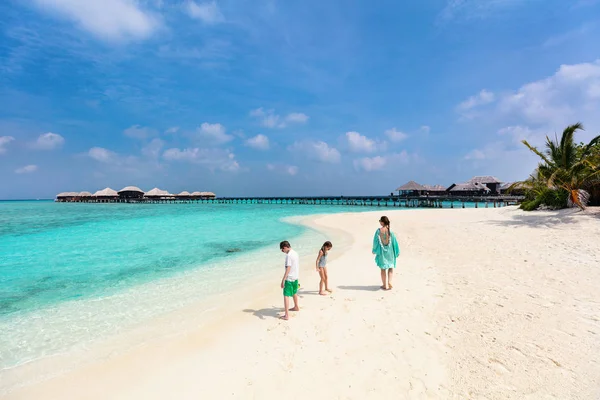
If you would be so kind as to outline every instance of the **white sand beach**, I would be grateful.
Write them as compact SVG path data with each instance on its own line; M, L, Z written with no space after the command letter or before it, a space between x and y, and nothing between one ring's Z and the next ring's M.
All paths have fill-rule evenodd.
M600 399L600 215L592 210L524 213L512 207L501 209L386 210L373 212L310 217L302 222L329 233L334 245L328 266L333 295L325 297L317 295L318 276L314 269L314 257L302 259L300 311L287 322L277 319L282 307L280 283L283 268L266 282L257 282L219 306L219 317L182 335L168 335L123 354L91 362L80 368L6 394L5 399L456 399ZM393 291L381 291L379 273L371 254L372 239L380 215L388 215L401 248ZM343 246L335 246L341 230L352 238ZM194 309L188 308L170 318L185 319Z

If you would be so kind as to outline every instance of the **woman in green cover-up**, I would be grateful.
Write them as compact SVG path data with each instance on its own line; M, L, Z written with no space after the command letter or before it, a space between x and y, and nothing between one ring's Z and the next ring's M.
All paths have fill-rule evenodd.
M390 221L386 216L382 216L379 221L381 226L375 233L373 241L372 253L375 255L375 261L378 267L381 269L382 289L389 290L393 288L392 284L393 272L396 265L396 259L400 253L399 248L395 234L390 229Z

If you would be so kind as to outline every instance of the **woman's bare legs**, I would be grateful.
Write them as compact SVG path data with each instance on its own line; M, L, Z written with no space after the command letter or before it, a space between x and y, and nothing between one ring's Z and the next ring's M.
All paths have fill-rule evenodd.
M382 284L381 288L385 290L387 290L386 277L386 270L382 269L381 270L381 276Z
M393 288L392 283L394 269L393 268L389 268L388 271L388 289L392 289Z

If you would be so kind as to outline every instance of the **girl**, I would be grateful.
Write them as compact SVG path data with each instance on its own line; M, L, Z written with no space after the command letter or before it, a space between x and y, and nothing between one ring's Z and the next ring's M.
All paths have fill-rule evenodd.
M320 278L319 289L319 295L326 295L332 292L328 286L328 279L327 268L326 268L328 252L332 249L332 244L330 241L326 241L321 248L319 252L318 256L316 260L316 270L319 274Z
M381 270L382 289L386 290L390 290L394 287L392 285L393 271L396 266L396 259L399 255L399 247L394 233L390 229L390 221L386 216L382 216L379 221L380 227L376 232L374 236L373 243L372 252L375 256L375 261L377 265ZM386 282L386 274L387 276L387 285Z

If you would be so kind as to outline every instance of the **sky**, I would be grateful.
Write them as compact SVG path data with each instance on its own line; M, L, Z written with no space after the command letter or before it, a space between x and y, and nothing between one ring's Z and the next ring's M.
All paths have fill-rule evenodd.
M541 147L547 135L559 134L567 125L582 121L586 130L576 137L583 142L600 133L600 0L327 0L27 0L4 0L0 5L0 199L52 198L62 191L91 191L135 185L146 191L156 187L175 193L182 191L214 191L218 196L385 195L408 181L448 186L478 175L493 175L505 182L526 179L538 161L521 143L524 138Z

